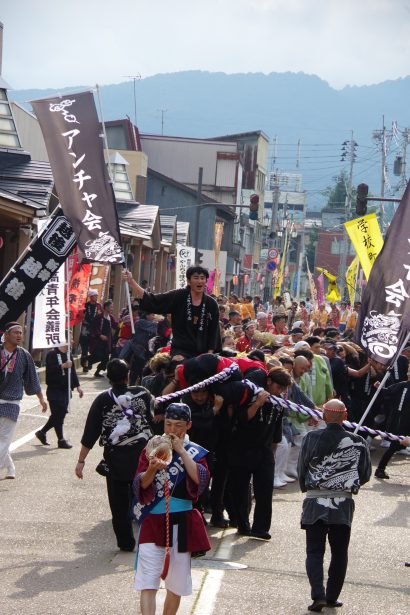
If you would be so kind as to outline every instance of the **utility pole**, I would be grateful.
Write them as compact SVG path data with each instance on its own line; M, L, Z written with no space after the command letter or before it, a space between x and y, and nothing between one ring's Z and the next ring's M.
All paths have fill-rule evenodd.
M341 159L345 159L344 156L348 155L349 159L349 174L348 183L346 187L345 208L345 222L349 221L351 214L352 194L353 172L353 167L356 156L355 151L357 144L354 140L353 135L353 131L351 131L351 140L343 143L343 147L348 147L348 150L345 149ZM346 279L345 279L347 267L347 262L349 242L347 231L343 225L343 235L341 255L339 269L339 274L342 298L344 298L346 289Z
M141 79L141 75L138 73L135 75L128 75L123 77L133 80L133 91L134 111L134 125L137 126L137 115L136 94L136 81Z
M161 134L163 137L164 133L164 119L165 113L169 110L167 109L159 109L159 110L161 114Z
M199 167L198 172L197 198L196 208L195 215L195 243L196 255L198 255L199 243L199 234L200 212L200 207L202 199L202 191L203 171L203 167Z

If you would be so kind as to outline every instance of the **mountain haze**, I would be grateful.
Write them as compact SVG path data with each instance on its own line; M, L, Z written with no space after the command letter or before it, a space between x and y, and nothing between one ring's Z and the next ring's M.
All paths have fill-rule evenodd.
M347 163L340 162L341 143L349 139L352 129L357 143L357 162L354 169L354 184L366 180L374 194L379 192L380 180L380 148L372 138L372 131L381 129L383 115L386 128L390 129L393 120L402 128L409 125L410 76L369 86L346 87L340 90L333 89L328 83L316 76L302 73L259 73L231 74L196 71L187 71L177 73L159 74L136 82L137 123L140 132L161 134L161 109L164 109L164 134L206 138L231 133L262 130L271 138L275 135L279 138L275 168L285 171L303 173L303 186L311 193L310 206L324 202L317 192L326 187ZM107 121L127 116L134 120L133 81L100 87L104 117ZM10 98L23 104L31 99L77 91L85 87L75 86L62 90L23 90L10 92ZM392 174L392 165L395 155L401 152L401 143L392 140L392 152L387 164L392 186L398 182ZM301 157L299 169L296 169L296 143L301 139Z

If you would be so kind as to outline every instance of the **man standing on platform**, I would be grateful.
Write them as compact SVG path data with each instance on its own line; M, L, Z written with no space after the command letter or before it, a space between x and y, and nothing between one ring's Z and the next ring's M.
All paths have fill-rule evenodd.
M298 474L301 491L306 493L302 511L301 526L306 532L306 568L311 588L312 604L308 606L308 611L321 612L323 607L339 607L343 604L337 600L343 586L347 568L349 542L354 510L354 502L352 496L358 493L360 486L369 481L371 474L371 463L369 450L364 439L360 436L345 431L342 424L347 417L346 407L340 400L332 399L323 404L323 417L327 428L309 432L303 440L298 465ZM331 557L326 588L324 586L323 563L326 545L326 538L328 538L331 550Z
M193 266L188 268L186 273L187 287L182 289L172 290L166 293L156 294L148 292L133 280L131 272L125 270L123 277L130 285L136 298L140 299L140 309L150 313L163 314L171 314L172 320L172 332L171 355L181 355L185 358L193 357L204 353L221 351L222 347L219 324L219 311L217 301L206 294L206 286L209 275L208 270L200 266Z

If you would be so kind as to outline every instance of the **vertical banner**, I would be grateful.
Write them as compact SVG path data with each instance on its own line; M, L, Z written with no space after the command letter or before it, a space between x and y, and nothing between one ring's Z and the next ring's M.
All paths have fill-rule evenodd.
M186 272L189 267L195 264L195 248L188 246L177 244L176 249L176 289L185 288L187 283L186 278Z
M375 261L383 245L383 239L375 213L374 213L349 221L344 224L344 225L355 249L364 273L367 279L369 279L370 272Z
M72 228L66 217L60 211L51 218L42 232L35 236L27 250L12 267L7 275L0 284L0 328L10 321L17 320L32 302L59 268L65 261L75 246L75 236Z
M348 268L346 272L346 281L349 297L349 301L351 306L353 306L355 299L356 286L357 276L358 278L359 259L357 255L356 256L351 263Z
M92 92L83 92L65 97L59 97L32 101L32 105L41 127L61 205L74 230L79 248L87 262L100 262L118 264L123 262L123 254L120 243L120 232L113 190L107 171L102 141L100 135L101 129L96 110Z
M309 265L307 258L306 259L306 263L308 280L311 298L312 303L314 311L315 309L316 311L318 307L317 290L314 281L313 276L310 270Z
M44 288L37 296L35 302L34 315L33 338L32 345L34 349L49 349L67 344L66 323L65 282L65 265L63 264L51 277Z
M87 298L91 268L91 264L81 264L77 262L74 266L71 278L69 284L69 289L68 291L69 295L70 317L70 326L73 326L81 322L85 305Z
M408 183L402 199L387 232L384 244L372 268L368 282L363 294L356 330L356 338L374 359L384 364L390 363L405 342L410 331L410 183Z
M316 280L317 284L317 298L318 304L319 306L325 303L324 282L324 276L322 272L317 278Z
M216 222L215 225L214 252L215 250L215 274L213 286L213 295L220 296L220 282L219 259L220 253L222 240L223 236L224 224L223 222Z
M109 266L105 265L98 264L93 264L91 267L91 273L89 283L89 289L97 290L98 294L98 300L101 304L104 301L107 288L108 277L109 273Z

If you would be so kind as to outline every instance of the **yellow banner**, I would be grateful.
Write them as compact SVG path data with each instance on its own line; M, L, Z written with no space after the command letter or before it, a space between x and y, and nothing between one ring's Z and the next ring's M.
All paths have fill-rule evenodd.
M215 233L214 241L215 259L215 276L214 281L213 292L216 296L220 296L220 283L219 260L220 252L223 234L224 228L224 223L220 222L216 222L214 227Z
M381 250L383 243L383 239L375 213L374 213L346 222L344 225L356 251L366 279L369 278L370 272L376 258Z
M346 272L346 278L347 288L349 296L350 304L352 306L354 305L356 286L356 282L358 273L359 263L359 259L357 255L351 263L348 268Z

